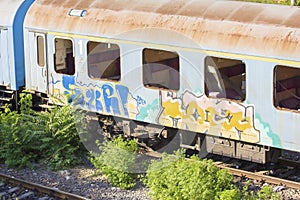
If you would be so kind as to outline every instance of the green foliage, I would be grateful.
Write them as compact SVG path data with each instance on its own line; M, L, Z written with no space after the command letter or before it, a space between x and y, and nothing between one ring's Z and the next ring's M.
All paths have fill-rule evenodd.
M33 113L32 106L32 95L27 93L21 93L20 96L20 102L19 100L20 105L20 109L21 113L25 114L29 114Z
M259 3L271 4L275 4L290 5L291 3L291 1L289 0L236 0L239 1L256 2Z
M271 186L264 186L257 194L258 199L261 200L280 200L280 194L278 193L274 193Z
M83 149L84 149L79 137L78 129L76 129L76 123L79 123L82 119L81 115L75 114L76 110L70 105L68 105L61 107L56 107L47 112L43 114L47 134L41 139L43 143L41 146L41 150L46 151L48 156L44 158L43 161L46 165L53 169L60 169L80 163L78 158L81 153L82 155Z
M186 160L182 152L177 152L175 156L176 157L164 154L161 160L152 162L149 167L147 173L146 185L150 188L150 196L154 199L199 199L203 200L220 199L220 200L227 199L240 199L240 194L238 188L233 183L233 177L226 170L220 170L214 166L212 160L201 160L194 155L190 160Z
M280 200L280 194L278 193L274 193L271 186L265 186L255 194L255 192L253 191L249 191L250 180L244 186L242 189L242 199L249 200L258 200L256 199L263 200Z
M52 169L61 169L79 162L77 157L83 150L75 125L76 121L74 111L70 106L57 107L47 112L43 113L36 112L32 110L32 96L23 92L20 96L20 112L10 111L7 107L4 112L0 114L0 161L5 162L10 167L16 167L20 168L29 166L33 163L44 163L48 167Z
M118 187L125 189L129 189L133 187L136 183L135 177L133 173L135 168L136 153L138 149L138 145L135 140L125 140L120 136L110 141L106 141L99 145L99 149L101 150L101 154L94 154L90 160L99 171L107 176L109 182Z
M163 154L162 159L158 161L153 161L149 166L144 183L150 188L150 196L154 199L160 200L163 199L177 199L183 200L187 199L212 200L241 200L239 199L247 200L258 199L263 200L267 199L274 200L278 200L278 194L274 194L271 187L265 187L256 194L253 191L248 193L248 185L245 185L243 189L241 190L237 187L233 181L233 176L225 170L220 170L215 166L211 160L200 160L198 157L194 156L189 160L185 159L183 152L178 151L175 156Z

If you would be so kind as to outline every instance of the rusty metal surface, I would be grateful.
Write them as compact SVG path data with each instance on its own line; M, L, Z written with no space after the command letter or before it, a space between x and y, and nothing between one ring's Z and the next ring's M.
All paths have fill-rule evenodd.
M24 0L0 0L0 26L12 26L14 18L14 16L17 10Z
M298 60L300 49L300 24L298 21L300 14L300 9L296 7L227 1L197 0L83 0L36 0L29 12L24 25L29 28L45 31L54 31L66 33L80 34L93 36L112 37L123 39L136 39L133 37L121 37L122 33L143 29L147 30L154 29L161 29L165 30L167 35L170 31L175 32L180 39L180 35L189 38L196 44L206 49L245 54L252 55L262 55L277 58L285 58L293 60ZM143 32L140 31L138 40L155 43L164 43L170 45L192 47L193 45L187 45L176 38L176 43L173 36L169 37L165 37L155 32L151 35L148 31L143 37ZM68 16L67 14L70 9L83 9L88 11L85 17L80 17Z

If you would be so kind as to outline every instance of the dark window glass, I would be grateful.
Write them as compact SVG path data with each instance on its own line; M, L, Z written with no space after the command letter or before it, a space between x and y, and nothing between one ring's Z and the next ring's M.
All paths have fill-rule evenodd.
M177 53L169 51L152 49L143 49L143 84L148 87L152 87L166 89L175 90L179 90L180 86L179 67L179 57Z
M44 37L39 35L36 40L37 40L37 62L39 66L44 67L45 65L45 42Z
M299 110L300 108L300 70L299 68L284 66L276 66L274 69L274 92L273 90L274 98L274 106L277 107L290 109L295 110Z
M55 70L58 74L59 73L70 75L74 75L75 73L75 61L73 51L73 45L72 40L66 39L62 39L56 38L55 41L55 47L54 62Z
M98 79L119 80L120 80L121 75L120 66L120 49L118 45L117 44L107 43L93 42L89 41L87 45L88 68L88 74L90 78Z
M238 60L221 58L215 57L207 57L205 60L205 94L209 97L223 98L235 100L245 100L246 90L246 80L245 65L242 61Z

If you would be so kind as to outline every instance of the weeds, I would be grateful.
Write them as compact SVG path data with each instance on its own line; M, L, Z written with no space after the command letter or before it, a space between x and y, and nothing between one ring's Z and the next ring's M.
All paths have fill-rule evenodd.
M290 5L291 3L291 1L289 0L236 0L239 1L253 2L260 3L271 4L275 4ZM296 4L298 4L297 2Z
M36 112L32 110L32 96L23 92L20 96L20 112L10 110L6 107L5 112L0 113L0 161L4 162L10 167L15 167L20 168L33 165L31 163L40 163L52 169L61 169L76 164L81 160L77 157L83 153L83 148L75 126L76 120L74 116L75 111L72 107L68 105L61 107L56 107L44 113Z
M99 150L100 148L101 153L92 155L90 160L99 171L101 173L107 176L108 180L114 185L124 189L129 189L133 187L136 183L134 172L135 166L135 159L136 153L138 149L138 145L135 140L125 140L120 136L110 141L106 141L99 145Z
M174 155L170 155L164 154L161 160L152 162L149 167L146 175L145 184L150 188L150 196L154 199L162 200L165 199L178 199L182 200L186 199L213 200L241 200L239 199L247 200L258 199L263 200L267 199L274 200L280 200L278 194L274 194L271 187L265 187L256 194L253 192L248 192L248 184L241 190L237 187L233 181L233 176L225 170L220 170L215 166L211 160L201 160L194 155L191 160L185 159L184 155L180 150Z

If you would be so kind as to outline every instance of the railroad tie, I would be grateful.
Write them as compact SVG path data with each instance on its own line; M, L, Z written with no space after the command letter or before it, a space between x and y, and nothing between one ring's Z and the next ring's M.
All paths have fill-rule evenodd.
M33 192L28 192L20 196L16 197L16 199L21 200L26 198L34 194Z

